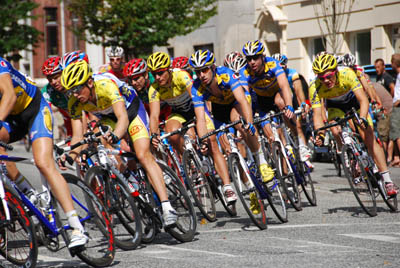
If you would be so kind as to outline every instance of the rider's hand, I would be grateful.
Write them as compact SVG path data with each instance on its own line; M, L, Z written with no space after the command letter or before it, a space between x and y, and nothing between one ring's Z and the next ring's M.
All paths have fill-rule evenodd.
M249 122L250 123L247 123L244 127L244 128L250 135L254 136L256 131L256 130L254 126L254 125Z
M362 117L360 117L360 126L364 129L368 128L368 120L366 118Z
M291 105L287 105L284 109L285 109L285 115L288 119L292 119L294 115L294 109Z
M113 144L114 144L118 143L120 139L119 138L119 137L112 132L108 132L108 135L104 138L106 138L108 143Z
M325 135L322 133L318 133L315 138L314 143L316 145L319 147L321 147L323 144L325 139Z
M301 108L303 109L302 119L303 117L305 120L306 115L310 112L310 106L304 102L301 104Z
M200 145L200 150L202 154L206 154L208 150L208 144L207 140L203 140Z
M67 159L66 161L66 154L63 154L57 158L57 164L61 171L62 170L64 171L67 170L66 163Z
M160 136L156 133L154 133L151 135L151 139L150 141L153 146L153 147L157 149L160 142L159 137Z

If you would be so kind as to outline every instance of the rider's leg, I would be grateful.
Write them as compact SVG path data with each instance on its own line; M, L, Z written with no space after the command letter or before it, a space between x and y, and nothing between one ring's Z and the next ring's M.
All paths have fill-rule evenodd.
M174 135L169 137L169 141L170 143L177 152L181 155L183 154L184 142L183 137L180 135ZM177 129L182 127L182 123L180 121L172 119L168 119L170 120L167 120L165 127L166 132L171 132Z

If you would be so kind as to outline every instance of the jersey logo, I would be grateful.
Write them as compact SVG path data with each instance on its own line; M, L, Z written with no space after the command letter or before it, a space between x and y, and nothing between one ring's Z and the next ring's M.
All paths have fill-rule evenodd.
M137 134L143 129L143 125L134 125L136 126L132 126L129 131L129 133L131 137Z
M240 77L235 74L232 74L232 76L234 79L238 79Z
M45 126L47 130L47 131L51 133L53 129L52 118L52 116L50 111L48 107L45 107L43 110L43 115Z
M7 67L7 64L3 61L1 61L0 64L2 67Z

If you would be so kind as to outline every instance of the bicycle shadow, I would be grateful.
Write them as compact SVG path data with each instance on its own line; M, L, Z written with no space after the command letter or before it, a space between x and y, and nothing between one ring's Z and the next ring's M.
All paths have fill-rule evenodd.
M352 218L353 217L360 218L371 218L361 207L357 206L352 206L354 207L340 207L328 209L328 211L323 213L324 214L333 214L342 212L346 212L351 213ZM377 213L384 212L389 212L391 211L382 207L377 207Z

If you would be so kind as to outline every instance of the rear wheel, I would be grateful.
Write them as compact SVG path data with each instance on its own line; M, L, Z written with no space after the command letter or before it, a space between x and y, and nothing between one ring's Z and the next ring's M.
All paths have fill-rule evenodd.
M264 187L267 191L268 194L267 199L272 209L279 220L283 223L287 222L288 220L287 210L286 205L286 201L283 196L283 191L284 191L282 186L280 180L275 177L274 178L274 179L268 183L264 183Z
M192 152L188 150L183 153L183 164L187 178L187 182L191 195L200 211L207 220L212 222L216 220L216 210L214 196L211 190L210 185L206 176L200 171L203 167L198 165ZM208 167L209 170L213 167Z
M10 222L6 221L5 208L0 200L0 254L13 264L24 267L36 267L38 252L37 239L35 233L35 228L32 219L25 210L22 201L11 191L5 188L5 199L8 205L10 216Z
M301 184L301 186L308 201L309 201L310 205L315 206L317 205L317 201L316 194L312 178L311 177L311 169L308 167L306 162L299 162L300 168L299 172L303 179L303 181Z
M372 217L377 215L376 200L376 190L372 186L371 182L366 173L362 168L356 157L351 149L348 145L343 145L342 152L342 159L343 167L345 175L348 180L351 189L361 207L368 215Z
M267 221L265 213L264 201L260 197L259 193L255 187L248 189L243 180L247 180L247 177L243 178L242 179L241 175L246 173L240 163L239 157L236 153L231 153L228 158L228 165L232 181L235 187L236 193L241 201L244 208L247 213L252 221L259 229L263 230L267 228Z

